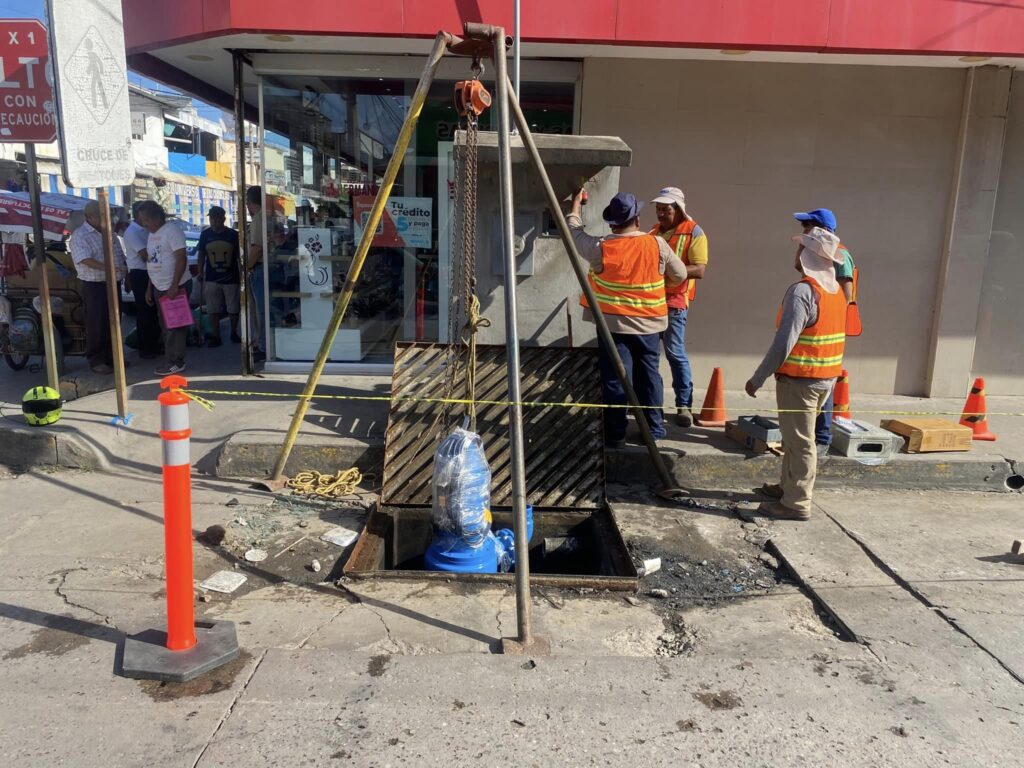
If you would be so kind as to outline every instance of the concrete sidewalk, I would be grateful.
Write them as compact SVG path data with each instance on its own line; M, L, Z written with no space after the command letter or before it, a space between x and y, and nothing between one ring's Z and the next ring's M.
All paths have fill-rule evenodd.
M1013 676L1021 599L1012 595L1015 565L1003 560L1014 498L1002 497L995 517L992 494L885 494L858 505L823 493L813 523L746 524L719 506L672 506L620 488L611 493L623 536L640 551L662 557L662 569L641 582L639 595L534 588L533 629L551 642L551 657L519 658L492 656L500 637L515 633L515 598L509 587L421 581L334 581L344 551L315 537L333 524L359 525L353 511L334 505L299 507L218 478L194 478L193 528L221 524L230 530L225 545L194 545L196 581L224 568L246 574L248 582L233 595L197 592L196 616L234 621L243 651L239 660L185 685L129 680L117 675L117 648L123 636L163 624L164 606L160 480L157 471L32 473L0 480L7 520L0 539L0 718L0 759L4 766L73 765L79 768L146 765L182 768L213 766L491 766L502 761L549 766L880 766L1009 765L1020 738L1022 684ZM811 602L761 550L766 540L779 543L825 602ZM838 514L883 553L877 565L829 516ZM257 544L273 555L261 564L246 563L238 553ZM825 611L856 627L860 643L841 637ZM942 614L914 596L919 588L943 602ZM948 534L928 526L934 508L941 507ZM907 570L907 588L887 576L887 564ZM313 556L326 563L319 575L306 568ZM980 586L992 591L987 602L973 602Z
M0 427L9 437L0 441L0 463L19 469L43 466L82 468L155 466L159 460L158 381L150 376L129 386L131 421L127 426L110 426L117 404L111 390L67 402L60 424L45 429L23 426L16 399L4 404ZM306 377L300 375L248 378L204 372L204 367L225 362L222 357L196 365L196 373L189 377L190 389L238 392L242 395L207 394L217 407L210 412L197 405L191 406L193 464L202 473L234 478L264 478L273 465ZM968 453L901 454L884 466L864 466L855 460L831 455L820 462L819 476L822 487L855 485L868 488L937 488L1004 491L1008 480L1021 473L1024 456L1024 417L1011 415L1024 412L1024 397L989 397L990 426L1000 439L994 443L975 443ZM365 376L324 376L317 394L338 397L377 397L381 400L314 399L287 472L308 469L330 472L353 465L379 474L388 415L389 378ZM769 454L753 456L725 436L723 429L680 429L669 420L669 435L659 445L678 485L699 489L744 488L778 475L780 459ZM958 401L902 397L854 396L854 417L874 423L895 413L937 413L955 422L964 404ZM608 452L607 475L610 482L655 482L649 459L633 428L626 449ZM754 400L739 392L728 392L726 402L730 418L760 412L770 416L775 403L769 394Z

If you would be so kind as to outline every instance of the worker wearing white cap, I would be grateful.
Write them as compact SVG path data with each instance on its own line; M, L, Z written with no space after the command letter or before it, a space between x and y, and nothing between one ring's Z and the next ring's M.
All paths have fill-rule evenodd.
M666 289L666 297L669 309L668 328L663 334L663 344L672 375L672 385L675 393L676 423L685 428L692 426L693 377L685 346L685 336L689 306L696 294L696 281L703 279L708 261L707 237L702 229L686 212L684 193L678 187L664 187L652 201L656 206L658 225L649 232L664 239L686 267L687 279L681 284Z

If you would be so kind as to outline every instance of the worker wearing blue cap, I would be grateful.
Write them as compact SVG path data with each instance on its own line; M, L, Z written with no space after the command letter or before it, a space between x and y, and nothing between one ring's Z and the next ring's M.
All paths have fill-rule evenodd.
M840 242L837 253L842 257L842 263L836 262L835 267L836 278L849 304L855 301L857 271L848 248ZM815 440L819 455L827 455L832 439L831 430L834 395L830 394L821 412L817 418L815 428ZM794 213L794 218L801 223L805 234L815 227L820 227L834 233L837 227L837 221L833 212L825 207L805 212Z
M617 193L603 211L601 216L612 232L607 235L591 235L584 231L582 217L583 189L573 194L571 214L566 218L578 252L590 267L589 280L596 300L606 320L617 350L636 393L652 436L657 440L666 436L663 411L664 387L660 371L661 335L669 325L666 287L682 284L687 276L687 268L665 240L642 231L639 226L639 212L642 205L631 193ZM599 341L599 359L604 403L611 405L626 405L626 397L608 349ZM604 412L606 447L624 447L628 412L623 408L610 408ZM593 320L593 313L585 299L581 299L585 320Z

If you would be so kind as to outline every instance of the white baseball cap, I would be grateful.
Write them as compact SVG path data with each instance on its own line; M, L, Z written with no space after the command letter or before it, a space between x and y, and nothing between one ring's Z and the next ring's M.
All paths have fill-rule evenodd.
M674 187L665 187L660 190L657 197L650 202L657 204L675 204L684 214L686 213L685 200L685 196L681 189Z

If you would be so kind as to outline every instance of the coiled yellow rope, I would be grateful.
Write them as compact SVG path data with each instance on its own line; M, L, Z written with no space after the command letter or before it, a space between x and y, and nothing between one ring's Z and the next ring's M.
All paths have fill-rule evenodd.
M354 494L363 477L358 469L353 467L347 470L340 471L335 474L326 474L313 470L299 472L286 483L287 487L291 488L298 495L316 496L323 498L339 498Z

